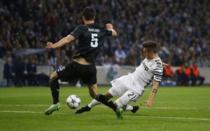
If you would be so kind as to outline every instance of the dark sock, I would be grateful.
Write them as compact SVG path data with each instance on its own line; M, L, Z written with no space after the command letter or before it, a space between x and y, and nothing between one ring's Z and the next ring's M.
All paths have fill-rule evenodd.
M60 85L59 87L58 79L54 79L56 80L50 80L50 86L53 100L53 104L55 104L59 102L59 91Z
M109 107L115 111L116 111L117 107L113 102L114 101L109 101L109 98L104 95L100 94L98 95L97 95L95 99L100 102Z

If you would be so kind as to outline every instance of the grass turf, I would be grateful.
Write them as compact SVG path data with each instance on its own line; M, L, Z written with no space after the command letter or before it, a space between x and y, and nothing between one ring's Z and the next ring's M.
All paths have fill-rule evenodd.
M130 112L124 112L124 120L117 120L114 113L109 109L101 105L94 108L90 112L79 115L74 114L75 110L69 109L65 104L66 97L70 94L76 94L80 96L82 100L82 105L84 105L91 100L89 96L87 88L61 88L61 102L62 106L61 110L50 116L45 116L43 113L44 109L48 107L51 102L51 97L49 88L31 87L26 88L0 88L0 131L81 131L128 131L183 131L205 131L210 130L210 88L201 87L193 88L186 87L168 88L161 88L158 93L154 106L151 108L147 108L141 105L141 109L135 115ZM146 89L144 96L142 96L136 104L142 105L148 95L149 91ZM109 88L100 88L99 92L105 92Z

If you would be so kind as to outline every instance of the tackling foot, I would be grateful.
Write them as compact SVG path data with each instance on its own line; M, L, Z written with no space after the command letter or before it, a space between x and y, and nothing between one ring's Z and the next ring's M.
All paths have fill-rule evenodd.
M139 106L133 106L133 110L130 111L133 113L135 113L139 110Z
M58 111L60 108L60 103L56 103L58 104L53 104L44 111L45 115L51 115L54 111Z
M92 109L87 105L79 109L74 113L76 114L81 114L81 113L90 111Z

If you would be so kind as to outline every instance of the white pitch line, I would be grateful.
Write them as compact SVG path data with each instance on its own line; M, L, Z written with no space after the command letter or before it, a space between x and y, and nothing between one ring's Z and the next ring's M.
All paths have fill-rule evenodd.
M44 114L44 112L32 111L27 111L21 110L23 111L19 110L20 111L12 110L4 110L0 111L0 113L11 113L24 114ZM69 114L67 113L58 113L60 112L56 113L57 114Z
M3 110L1 111L0 112L1 113L19 113L23 114L27 113L34 114L40 114L44 112L40 112L30 111L17 111L7 110Z
M173 117L167 116L169 117L157 116L134 116L137 117L149 118L160 119L168 119L181 120L193 120L206 121L210 121L210 119L206 118L202 118L188 117Z
M149 108L145 106L141 106L140 108L145 109L152 109L165 110L201 110L201 109L194 107L189 108L185 107L153 107Z
M143 115L141 116L132 116L135 117L147 118L158 119L164 119L179 120L190 120L205 121L210 121L210 119L206 118L202 118L188 117L175 117L165 116L167 117L161 116L147 116ZM29 111L22 111L18 110L20 111L10 110L4 110L0 111L0 113L10 113L25 114L43 114L43 112ZM58 113L60 112L56 113L57 114L70 114L68 113Z
M43 107L48 106L50 105L44 104L16 104L12 105L11 103L11 105L5 104L0 104L0 106L5 107L22 107L20 106L24 107L28 107L26 106L31 107Z

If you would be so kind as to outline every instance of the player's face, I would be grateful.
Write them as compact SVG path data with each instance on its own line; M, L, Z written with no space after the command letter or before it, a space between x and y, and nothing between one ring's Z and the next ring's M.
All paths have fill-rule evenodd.
M144 58L149 58L150 60L150 58L154 53L155 52L148 50L150 49L144 48L143 49L143 54Z
M147 56L147 49L145 48L143 48L143 54L142 54L144 58Z

